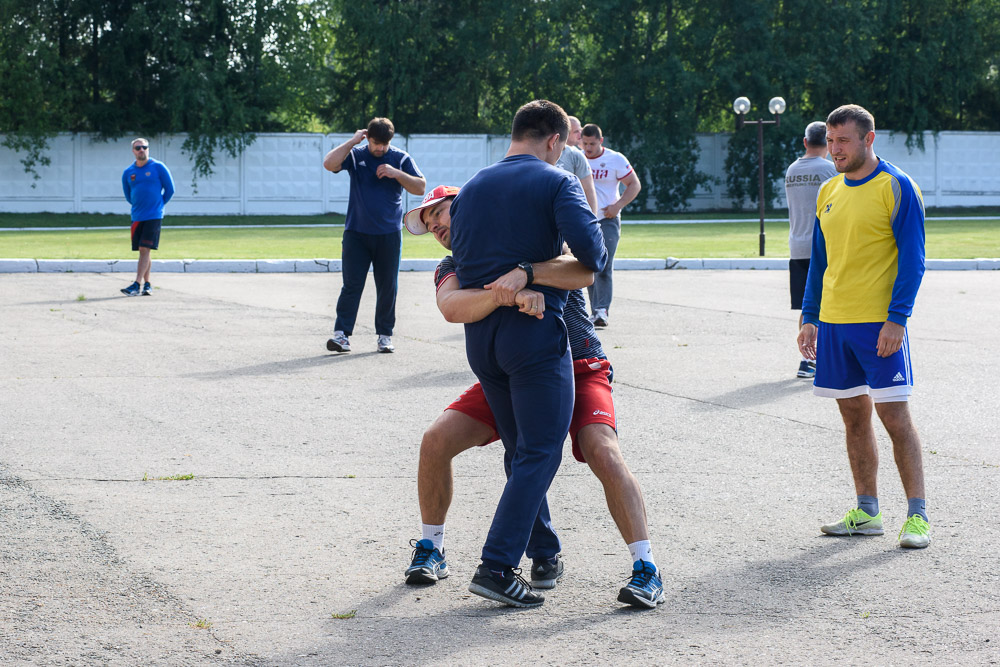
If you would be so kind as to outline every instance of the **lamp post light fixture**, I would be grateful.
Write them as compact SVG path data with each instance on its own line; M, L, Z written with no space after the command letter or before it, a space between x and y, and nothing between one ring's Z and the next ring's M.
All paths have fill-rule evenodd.
M745 117L752 105L747 97L741 96L736 99L733 104L733 109L736 114L736 131L741 129L746 125L757 125L758 148L759 196L759 212L760 222L759 245L759 254L763 257L765 253L765 242L764 219L765 206L764 193L764 178L763 125L768 124L774 124L780 126L780 116L786 109L786 101L781 97L774 97L769 101L768 108L775 120L766 120L760 119L753 121L746 121Z

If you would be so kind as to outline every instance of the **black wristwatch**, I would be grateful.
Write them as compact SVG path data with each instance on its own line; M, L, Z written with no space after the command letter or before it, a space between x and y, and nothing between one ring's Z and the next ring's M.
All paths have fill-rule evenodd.
M534 278L533 267L530 262L525 261L518 264L518 268L519 268L525 271L527 278L526 287L532 285Z

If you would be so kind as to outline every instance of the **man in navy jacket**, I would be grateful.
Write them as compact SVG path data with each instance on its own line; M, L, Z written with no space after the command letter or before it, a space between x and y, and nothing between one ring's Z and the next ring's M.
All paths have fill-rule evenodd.
M563 313L568 291L540 285L532 288L544 294L545 310L541 319L511 308L500 308L480 321L465 325L467 355L471 367L479 379L497 423L510 473L482 552L482 561L469 588L471 592L512 606L535 607L545 600L514 572L524 551L537 513L561 460L563 444L569 429L574 401L573 368ZM599 273L608 259L599 224L587 202L578 178L554 166L565 146L569 128L568 116L559 105L540 99L522 106L515 116L512 128L512 142L505 159L478 172L463 188L452 204L452 241L457 277L462 288L481 288L516 268L523 269L523 284L508 286L515 291L533 283L532 264L559 256L565 240L578 260L591 270ZM504 298L505 291L497 290L497 299Z

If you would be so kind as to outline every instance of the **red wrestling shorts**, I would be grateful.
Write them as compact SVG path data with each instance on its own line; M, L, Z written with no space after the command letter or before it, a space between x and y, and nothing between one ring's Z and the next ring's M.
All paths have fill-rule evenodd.
M578 443L578 433L584 427L593 424L605 424L616 430L616 422L612 388L609 380L610 374L610 363L605 359L592 358L573 361L575 388L575 404L569 432L572 442L574 457L581 462L586 462ZM479 446L486 445L499 439L496 429L496 423L480 384L476 383L465 391L462 395L446 408L460 412L490 427L493 431L491 438Z

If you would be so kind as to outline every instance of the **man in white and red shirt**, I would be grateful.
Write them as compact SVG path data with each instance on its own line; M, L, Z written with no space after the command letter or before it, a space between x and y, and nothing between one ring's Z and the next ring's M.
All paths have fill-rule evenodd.
M603 147L604 138L600 127L595 124L588 124L583 127L581 145L590 165L597 196L598 208L597 215L600 222L608 254L608 261L603 271L596 274L593 285L588 288L594 327L606 327L613 293L613 260L621 234L621 210L635 199L641 188L641 183L624 154ZM625 190L619 196L619 182L625 186Z

